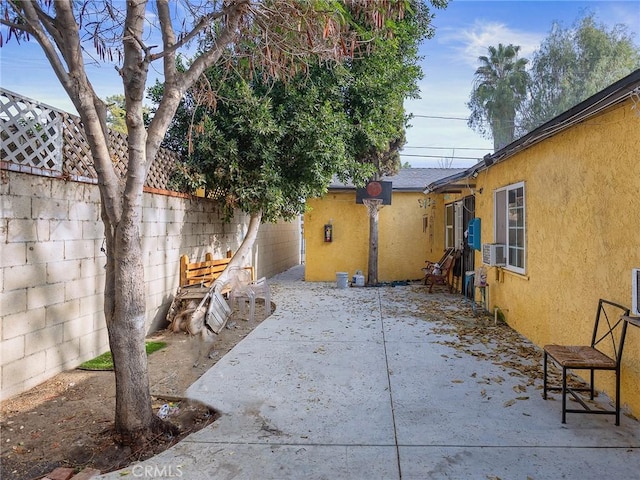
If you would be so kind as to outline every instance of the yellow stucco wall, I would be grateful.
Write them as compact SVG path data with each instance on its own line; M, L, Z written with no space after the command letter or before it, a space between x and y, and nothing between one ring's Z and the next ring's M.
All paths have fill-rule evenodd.
M336 281L336 272L347 272L350 279L358 269L367 277L369 238L369 219L367 208L363 205L355 203L355 191L348 192L330 192L323 198L309 201L310 211L304 215L304 232L306 256L305 271L305 281ZM425 261L435 255L429 253L427 242L429 230L423 232L423 217L429 215L430 209L417 200L424 200L425 196L420 193L393 192L392 205L384 206L379 213L379 235L378 280L382 282L389 281L418 279L422 277L421 269ZM324 225L331 221L333 228L333 241L328 243L323 240Z
M490 303L502 309L509 324L539 346L549 343L580 344L589 343L598 299L605 298L631 307L631 269L640 265L640 118L631 109L630 101L542 142L479 174L476 188L482 188L482 194L476 194L476 215L482 219L482 243L493 242L493 190L524 180L525 185L526 225L526 275L519 275L502 270L504 274L497 280L495 268L489 269ZM636 415L640 415L640 329L630 328L623 358L622 400ZM614 396L612 376L603 374L596 381L596 388L605 388L609 395ZM476 263L481 264L481 257L477 254Z

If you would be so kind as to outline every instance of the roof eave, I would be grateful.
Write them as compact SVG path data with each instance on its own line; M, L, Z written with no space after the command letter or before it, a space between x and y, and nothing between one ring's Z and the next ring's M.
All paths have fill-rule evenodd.
M625 77L554 118L543 124L522 137L499 150L493 154L486 155L481 162L482 166L477 171L483 170L496 163L501 162L534 145L598 114L603 110L625 101L635 93L640 87L640 68Z
M493 154L488 154L477 164L463 172L439 180L427 186L423 193L444 193L448 185L462 178L475 178L479 173L497 163L504 161L522 151L538 143L594 116L603 110L625 101L640 90L640 68L627 76L554 118L543 124L526 135L504 147Z
M463 187L466 188L475 188L475 183L473 184L467 182L464 184L455 183L459 180L474 178L474 173L478 168L479 163L472 167L456 174L444 178L430 184L426 188L423 192L424 194L435 193L461 193Z

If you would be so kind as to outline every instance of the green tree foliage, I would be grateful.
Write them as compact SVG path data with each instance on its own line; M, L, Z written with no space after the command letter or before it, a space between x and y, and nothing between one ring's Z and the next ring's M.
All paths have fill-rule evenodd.
M106 97L105 101L107 108L107 116L106 121L109 128L118 132L125 134L127 133L126 118L126 108L124 95L120 94Z
M555 22L550 32L533 56L530 73L532 79L527 102L522 106L522 130L529 131L574 106L640 67L640 50L635 44L625 25L617 25L608 30L606 25L597 23L593 14L588 14L577 21L573 28L563 28Z
M334 174L344 180L348 178L359 184L376 175L395 171L400 167L398 152L403 143L407 118L403 108L403 99L418 96L417 81L421 75L417 54L419 42L432 34L429 24L431 18L425 5L419 2L391 27L394 36L382 38L370 32L372 51L332 66L316 65L286 81L268 80L263 70L255 70L248 80L243 73L243 62L207 70L204 88L192 89L183 100L176 119L165 140L167 145L186 154L189 159L175 177L177 188L192 191L193 187L205 186L210 195L223 199L227 215L237 208L249 214L261 213L264 219L290 218L304 211L306 199L324 195ZM157 88L152 91L152 98L160 100L162 91Z
M396 173L400 168L399 152L406 141L405 132L409 118L405 113L403 105L406 98L419 98L418 80L422 78L422 71L418 63L419 59L418 50L421 41L432 36L434 32L430 25L432 17L425 5L420 2L414 2L414 9L401 21L394 22L392 38L375 39L373 53L368 56L355 59L347 65L350 77L345 96L345 109L350 119L353 129L351 143L354 149L354 155L358 161L374 164L379 175ZM447 4L433 2L435 7L441 7Z
M107 126L111 129L124 134L127 134L126 118L126 107L125 96L121 94L106 97L105 102L107 109L106 120ZM148 123L149 118L150 108L146 106L143 106L143 115L145 119L145 123Z
M480 65L475 72L473 89L467 106L472 111L468 123L471 128L482 134L487 138L493 138L495 152L514 140L515 134L516 115L526 96L528 81L528 75L525 69L528 60L522 58L518 58L519 46L499 44L497 48L493 46L488 47L489 56L479 56Z
M326 91L322 84L335 74L319 67L310 78L297 77L289 82L267 82L259 75L248 81L237 75L233 81L228 80L229 72L214 68L207 72L208 84L217 85L216 105L201 105L192 111L184 107L184 114L173 126L168 135L169 141L175 144L182 139L181 149L185 152L191 151L185 170L177 176L179 187L190 189L203 185L211 195L224 201L225 214L230 217L236 208L250 214L262 213L264 219L290 218L303 211L305 199L323 194L333 174L339 171L357 174L357 169L349 169L347 147L342 133L347 127L346 117L337 113L332 91ZM193 94L184 102L195 104ZM219 83L222 77L228 77L224 83Z

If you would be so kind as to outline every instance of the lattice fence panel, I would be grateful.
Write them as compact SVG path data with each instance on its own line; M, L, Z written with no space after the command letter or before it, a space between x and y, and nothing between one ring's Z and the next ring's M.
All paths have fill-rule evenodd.
M0 151L2 160L21 165L56 171L62 171L61 145L62 141L62 124L60 113L54 109L30 99L12 94L12 93L0 88L0 121L2 125Z
M126 178L128 159L127 137L123 134L109 129L109 137L111 156L112 162L117 175L122 179Z
M148 173L145 185L149 187L168 190L168 183L171 176L175 169L175 165L180 161L180 155L167 149L160 149Z
M98 179L91 153L80 118L44 105L0 88L0 121L2 125L1 138L1 159L8 162L56 171L67 176ZM149 170L145 185L156 189L168 189L168 181L175 168L175 164L180 161L180 155L167 149L161 148ZM127 168L128 152L126 135L109 129L109 147L114 168L119 178L125 179Z
M64 141L63 145L64 171L70 175L75 175L83 177L96 178L98 177L93 165L93 161L89 145L85 137L84 132L80 118L69 114L64 114Z

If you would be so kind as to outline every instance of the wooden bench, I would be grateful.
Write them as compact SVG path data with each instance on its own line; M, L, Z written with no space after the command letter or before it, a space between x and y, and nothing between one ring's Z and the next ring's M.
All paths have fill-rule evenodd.
M210 287L228 265L232 258L232 252L228 250L226 258L214 259L212 253L208 252L205 256L205 260L201 262L189 262L188 254L180 256L180 288L198 285L205 287ZM255 274L253 266L243 267L251 272L251 279L254 280ZM226 292L230 289L225 288Z

